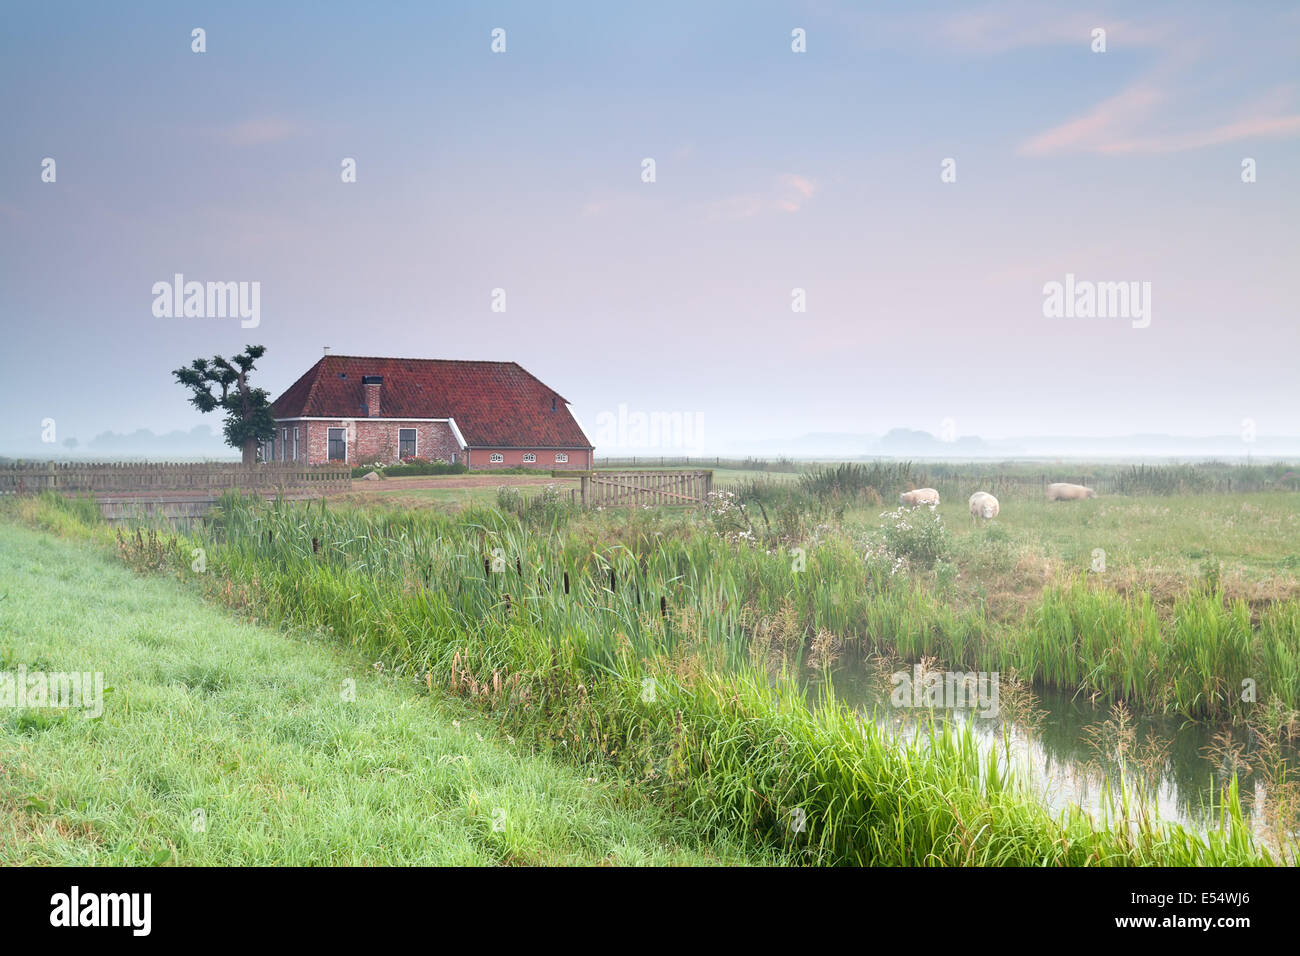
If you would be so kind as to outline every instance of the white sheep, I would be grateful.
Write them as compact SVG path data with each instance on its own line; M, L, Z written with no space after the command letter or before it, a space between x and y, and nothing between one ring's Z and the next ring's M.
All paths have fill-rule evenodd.
M930 488L922 488L902 493L899 497L899 504L903 506L914 506L927 505L936 506L940 504L940 498L937 490Z
M980 519L988 520L994 518L998 515L1000 508L998 500L990 493L979 491L970 496L969 506L973 521Z
M1095 490L1081 485L1068 483L1051 483L1047 489L1047 501L1058 501L1079 500L1097 497Z

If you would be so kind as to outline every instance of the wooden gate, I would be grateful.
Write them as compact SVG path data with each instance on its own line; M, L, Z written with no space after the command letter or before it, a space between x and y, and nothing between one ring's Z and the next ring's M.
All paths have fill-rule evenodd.
M631 507L698 506L704 504L712 487L713 472L709 470L693 471L595 471L578 473L581 479L581 500L584 507ZM572 477L574 472L564 472L565 476Z

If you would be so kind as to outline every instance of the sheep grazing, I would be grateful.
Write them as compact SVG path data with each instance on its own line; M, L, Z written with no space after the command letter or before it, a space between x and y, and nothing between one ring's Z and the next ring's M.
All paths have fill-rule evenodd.
M902 493L899 497L899 504L903 506L914 506L927 505L936 506L940 504L939 493L933 488L922 488Z
M1095 490L1081 485L1068 483L1054 483L1047 486L1047 501L1058 501L1079 500L1097 497Z
M973 519L981 519L988 520L994 518L998 515L1000 508L998 500L989 493L980 491L973 494L969 500L969 508Z

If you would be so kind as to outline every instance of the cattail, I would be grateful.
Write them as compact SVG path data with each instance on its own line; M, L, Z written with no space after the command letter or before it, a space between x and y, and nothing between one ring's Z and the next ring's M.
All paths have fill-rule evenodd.
M666 596L661 596L660 605L660 610L662 619L667 617L667 603Z
M609 574L609 588L613 593L616 589L616 575L614 569L610 567Z
M569 594L570 590L569 574L568 574L567 569L563 574L563 583L564 593L566 596Z
M522 576L521 561L517 556L516 563L516 567L517 575Z
M312 537L312 548L314 554L319 553L320 545L319 541L316 537Z

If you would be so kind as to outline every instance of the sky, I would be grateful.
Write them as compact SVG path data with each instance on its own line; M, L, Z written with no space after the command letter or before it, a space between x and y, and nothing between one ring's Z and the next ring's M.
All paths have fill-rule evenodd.
M193 409L169 372L196 357L266 345L254 380L278 396L329 347L336 354L515 360L563 395L598 446L630 441L608 423L624 412L689 417L695 450L823 432L882 433L896 426L992 439L1023 435L1236 434L1248 418L1260 435L1300 435L1300 5L1293 3L812 3L28 4L9 8L0 42L0 284L0 453L38 449L49 418L65 438L221 424ZM157 315L155 286L180 273L187 281L259 283L258 326L244 329L238 317ZM1073 282L1136 283L1146 315L1047 317L1045 286Z

